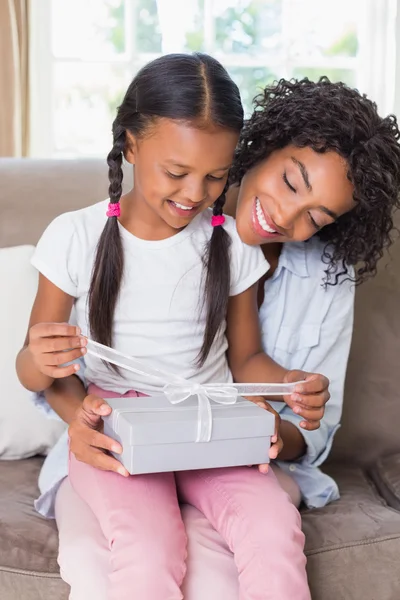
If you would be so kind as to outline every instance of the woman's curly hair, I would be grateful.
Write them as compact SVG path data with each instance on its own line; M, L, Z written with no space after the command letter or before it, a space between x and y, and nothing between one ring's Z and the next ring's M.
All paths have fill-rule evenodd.
M316 234L325 244L323 258L327 265L327 283L337 283L339 277L348 275L347 265L356 266L355 282L359 283L376 272L376 266L384 251L392 242L393 222L393 211L399 207L400 177L400 134L396 118L392 115L382 119L378 114L376 104L363 95L341 83L331 83L327 77L322 77L317 83L307 79L287 81L283 79L266 88L254 101L254 112L243 128L231 173L231 183L240 183L245 173L276 150L292 145L299 147L310 147L317 152L335 151L346 160L348 167L348 177L354 187L355 208Z

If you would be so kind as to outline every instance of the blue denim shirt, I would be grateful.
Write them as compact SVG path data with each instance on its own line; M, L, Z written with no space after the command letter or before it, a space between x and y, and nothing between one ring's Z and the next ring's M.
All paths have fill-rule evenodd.
M323 246L316 237L305 243L288 243L284 245L276 272L265 284L265 299L260 310L264 349L273 359L287 368L324 373L330 380L331 399L327 404L324 418L319 429L312 432L300 429L307 446L306 455L294 462L277 461L280 467L296 480L301 490L304 501L308 507L320 507L340 497L336 482L318 468L329 454L335 432L339 426L342 409L344 383L353 327L354 285L347 281L334 286L323 287L325 265L322 261ZM68 471L68 440L66 431L46 458L39 479L40 497L36 502L36 507L43 516L54 517L54 500L58 487ZM290 421L298 427L302 418L297 415L283 402L274 402L274 408L280 412L281 418ZM41 395L35 395L34 402L52 418L58 418ZM83 369L77 373L83 377Z

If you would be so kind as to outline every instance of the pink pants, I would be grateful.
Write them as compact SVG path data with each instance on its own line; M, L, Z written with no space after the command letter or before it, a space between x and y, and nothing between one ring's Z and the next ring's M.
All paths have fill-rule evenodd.
M244 600L272 599L277 600L310 600L310 595L305 570L304 537L301 531L299 513L279 485L273 472L263 476L255 469L248 467L134 476L126 479L114 473L100 471L78 461L71 455L69 478L73 488L95 514L110 549L110 565L107 584L109 600L129 600L137 598L144 600L173 600L183 598L181 588L185 573L186 535L178 503L177 490L181 500L199 509L227 542L234 555L239 577L239 599Z

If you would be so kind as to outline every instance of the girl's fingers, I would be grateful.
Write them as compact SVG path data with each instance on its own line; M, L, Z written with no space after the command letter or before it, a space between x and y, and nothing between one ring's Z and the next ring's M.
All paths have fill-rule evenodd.
M328 389L329 385L329 380L325 377L321 375L315 375L298 384L295 389L295 393L308 395L318 394Z
M320 425L320 421L301 421L299 425L301 428L309 431L313 431L319 429Z
M67 323L40 323L31 327L29 332L29 336L31 341L36 340L40 338L53 337L69 337L80 336L81 332L79 328L71 325Z
M325 391L318 394L310 395L293 394L289 396L287 396L285 400L288 405L292 408L297 405L300 405L306 408L320 408L325 406L328 401L330 397L329 392Z
M107 416L111 414L112 410L105 400L97 396L89 394L91 395L86 396L83 402L82 408L87 414L99 417L100 416Z
M71 362L80 358L86 354L86 348L81 349L68 351L69 352L62 352L48 353L44 355L44 361L46 362L46 366L50 367L63 365L67 363Z
M78 439L78 443L82 443L86 446L100 450L106 450L109 452L114 452L117 454L122 454L122 447L120 443L94 429L80 425L76 432L74 431L72 425L70 431L70 440Z
M52 353L65 351L79 348L83 348L86 346L87 342L86 338L82 337L64 337L44 338L44 337L32 342L31 345L41 352L44 353Z
M54 379L59 379L75 374L79 369L79 365L74 364L64 367L45 367L41 368L41 372L46 375Z
M315 409L307 409L300 406L294 406L293 411L297 414L303 417L304 419L312 421L320 421L323 417L325 412L323 408Z
M106 471L111 471L119 474L125 477L129 477L129 473L121 463L113 457L98 449L94 448L82 447L75 451L71 447L71 451L73 452L77 459L98 469Z

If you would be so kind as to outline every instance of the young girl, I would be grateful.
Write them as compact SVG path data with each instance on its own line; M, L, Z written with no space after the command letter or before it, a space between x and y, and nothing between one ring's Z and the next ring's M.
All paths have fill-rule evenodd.
M135 356L153 366L201 383L239 381L294 381L299 373L286 371L262 352L256 301L257 282L269 267L259 250L241 244L233 221L222 216L228 172L244 116L238 90L219 63L204 55L189 56L171 55L159 59L142 69L128 89L113 126L114 144L107 160L110 168L110 201L59 217L50 225L38 245L32 262L40 272L39 290L33 307L27 344L18 357L19 379L31 390L47 389L57 376L70 374L71 368L57 370L58 366L77 357L82 338L69 338L69 327L56 324L67 320L74 303L80 329L98 341ZM243 598L309 599L299 515L271 472L265 476L250 467L126 477L90 467L71 455L69 477L74 488L96 515L110 548L109 599L183 598L180 589L185 571L186 541L176 493L201 510L227 541L235 554ZM135 396L159 391L151 382L110 368L88 354L85 375L99 394ZM312 376L298 390L307 393L303 415L318 422L321 408L314 409L315 399L327 401L327 381L321 376ZM122 155L135 167L134 189L122 198ZM278 442L270 454L276 458Z

